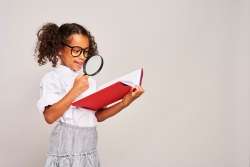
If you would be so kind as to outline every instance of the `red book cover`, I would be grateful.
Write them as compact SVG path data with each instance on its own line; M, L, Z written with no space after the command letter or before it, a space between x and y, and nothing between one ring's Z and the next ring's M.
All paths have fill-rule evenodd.
M96 111L104 107L120 100L129 92L132 87L132 85L140 85L142 84L143 72L143 68L139 70L135 71L125 76L118 79L110 84L107 85L103 88L79 100L72 103L73 106L85 108Z

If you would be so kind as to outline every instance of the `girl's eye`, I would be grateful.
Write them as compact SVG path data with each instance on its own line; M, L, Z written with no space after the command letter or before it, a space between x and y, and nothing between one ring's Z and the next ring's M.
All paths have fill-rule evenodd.
M82 50L73 50L74 53L78 53Z

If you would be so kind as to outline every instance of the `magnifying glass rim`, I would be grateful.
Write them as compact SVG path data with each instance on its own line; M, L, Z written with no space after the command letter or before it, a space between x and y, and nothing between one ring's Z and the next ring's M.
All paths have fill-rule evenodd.
M83 70L84 74L88 75L89 76L93 76L100 72L102 68L104 63L103 59L101 55L97 54L97 55L92 56L87 59L86 60L83 66ZM101 59L101 64L97 71L91 74L88 74L86 71L86 65L89 60L95 56L99 56Z

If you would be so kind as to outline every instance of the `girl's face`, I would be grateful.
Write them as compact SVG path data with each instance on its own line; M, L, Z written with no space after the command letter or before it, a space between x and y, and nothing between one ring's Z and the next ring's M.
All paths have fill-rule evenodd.
M68 46L65 45L64 48L59 51L59 55L61 60L61 64L66 66L73 70L74 71L79 71L82 67L85 62L86 58L84 56L84 51L82 51L82 52L79 56L75 57L72 54L72 52L77 53L77 50L71 50L73 49L70 47L77 46L78 50L79 48L79 47L88 51L89 44L89 40L87 36L79 34L72 34L68 39L68 43L66 43Z

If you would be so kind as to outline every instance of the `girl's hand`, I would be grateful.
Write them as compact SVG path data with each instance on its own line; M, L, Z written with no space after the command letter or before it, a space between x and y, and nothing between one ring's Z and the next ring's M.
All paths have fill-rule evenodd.
M88 75L84 75L80 74L82 75L77 76L74 81L74 83L72 89L73 90L77 92L77 94L80 94L89 88L88 77Z
M132 87L130 91L127 95L123 96L125 97L123 98L121 103L122 103L124 107L126 107L136 99L139 97L144 93L144 89L140 86L135 86L133 89Z

